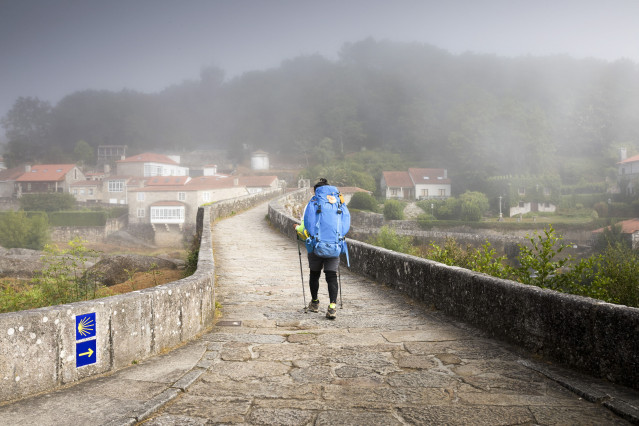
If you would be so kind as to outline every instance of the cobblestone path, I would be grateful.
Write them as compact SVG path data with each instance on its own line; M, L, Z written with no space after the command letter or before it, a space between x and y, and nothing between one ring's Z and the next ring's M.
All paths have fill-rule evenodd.
M265 219L267 208L265 204L249 211L218 222L213 230L217 280L217 299L221 305L221 316L213 330L201 338L207 347L203 360L208 361L206 373L144 425L188 424L305 425L403 425L411 424L576 425L627 424L604 407L585 401L554 382L521 364L519 356L502 344L485 338L476 330L458 323L377 283L350 273L344 266L341 272L343 309L338 308L336 321L326 320L327 289L322 275L320 290L321 308L319 313L305 313L297 244L269 227ZM305 286L308 280L305 251L301 247ZM306 287L306 303L311 298Z

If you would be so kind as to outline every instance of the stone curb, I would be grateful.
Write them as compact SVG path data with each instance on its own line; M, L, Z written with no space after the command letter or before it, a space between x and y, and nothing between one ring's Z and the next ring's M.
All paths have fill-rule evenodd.
M127 415L120 418L104 424L104 426L125 426L134 425L146 419L159 410L165 405L177 397L181 393L186 391L201 375L207 371L206 368L199 367L206 355L206 353L195 366L180 377L176 382L169 386L162 392L146 402L139 408L133 410Z
M543 365L527 360L519 360L518 363L543 375L571 391L586 400L595 403L600 404L624 419L634 424L639 424L639 400L633 401L634 405L614 395L604 389L600 389L597 385L594 386L585 381L580 379L575 373L564 371L559 368ZM601 388L606 386L602 383Z

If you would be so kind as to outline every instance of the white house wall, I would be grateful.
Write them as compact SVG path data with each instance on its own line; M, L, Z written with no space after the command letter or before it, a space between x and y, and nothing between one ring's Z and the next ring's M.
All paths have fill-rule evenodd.
M619 175L621 176L625 176L630 175L639 174L639 162L635 161L627 163L625 163L620 165L619 168Z
M129 192L127 198L129 206L129 223L150 223L150 206L159 202L179 202L185 204L185 223L195 223L197 211L198 207L209 202L213 202L242 196L247 194L246 188L238 186L229 188L201 190L191 190L161 191L149 191L147 187L140 191L137 190ZM144 217L138 217L138 209L144 209ZM138 196L141 192L145 195L143 200L138 200ZM179 193L184 193L184 200L179 200ZM205 200L205 193L209 192L209 201Z
M430 198L451 197L451 184L415 184L415 195L416 199L420 199L421 197ZM422 190L428 190L428 196L422 196ZM439 192L443 190L444 194L442 196Z

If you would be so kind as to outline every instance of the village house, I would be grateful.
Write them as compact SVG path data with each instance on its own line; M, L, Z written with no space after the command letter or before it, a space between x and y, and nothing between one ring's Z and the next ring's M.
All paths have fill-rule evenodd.
M166 176L189 176L189 171L188 167L179 166L179 157L175 156L170 156L148 152L128 157L122 160L116 161L116 174L120 176L134 176L143 177Z
M16 194L16 187L17 189L16 181L21 175L25 173L25 167L14 167L14 168L2 170L0 172L0 197L6 198L10 197L14 197Z
M635 188L639 180L639 154L626 159L626 148L620 148L620 160L617 164L618 168L618 177L620 190L629 195L635 193Z
M171 225L177 225L181 228L185 223L194 223L198 207L204 204L237 197L263 191L277 189L279 182L276 176L219 177L215 176L202 176L197 178L183 177L157 177L146 180L144 186L129 190L127 194L127 201L129 205L129 222L138 224L149 223L154 226L162 225L167 228Z
M634 218L632 219L626 220L616 223L615 225L621 227L621 234L624 239L629 243L633 250L639 249L639 219ZM593 236L597 237L603 233L605 228L601 228L593 231ZM609 229L611 227L606 227Z
M343 186L345 187L340 187L338 188L344 199L344 203L348 205L354 194L358 192L363 192L372 195L372 192L358 187L349 187Z
M448 178L446 169L414 168L409 168L408 171L383 171L380 185L382 193L386 199L420 200L427 199L444 199L451 196L451 180Z
M26 165L24 173L15 180L17 189L17 195L19 198L22 194L31 193L62 192L68 192L72 183L86 180L85 176L79 168L74 164L44 164L40 165Z

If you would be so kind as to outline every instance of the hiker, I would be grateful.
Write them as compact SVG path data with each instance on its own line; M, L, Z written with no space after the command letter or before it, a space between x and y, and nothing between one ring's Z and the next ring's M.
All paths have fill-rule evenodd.
M306 205L300 225L295 228L299 238L305 242L308 254L308 261L310 272L309 285L312 298L307 308L312 312L318 312L320 303L318 298L319 280L323 269L328 287L329 301L326 315L327 319L336 319L336 305L339 288L338 281L339 255L346 250L344 238L350 226L350 215L341 195L336 187L330 185L325 178L320 178L313 188L314 195Z

